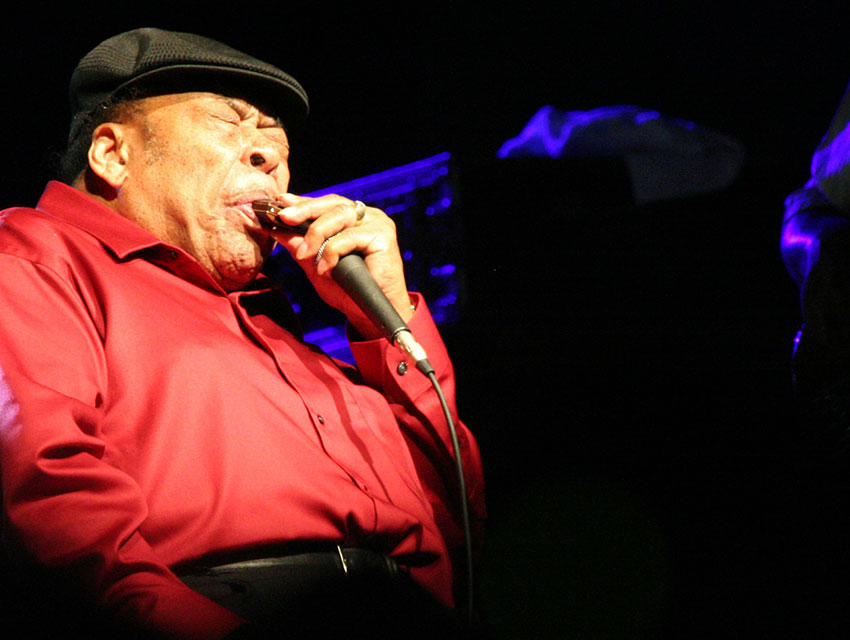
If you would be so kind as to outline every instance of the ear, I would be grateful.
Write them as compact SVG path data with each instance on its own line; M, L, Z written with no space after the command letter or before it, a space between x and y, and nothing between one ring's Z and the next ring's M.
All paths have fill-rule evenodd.
M92 140L88 153L89 165L92 171L112 188L117 189L123 185L129 174L129 162L131 150L130 133L125 125L119 123L107 122L98 126L93 133Z

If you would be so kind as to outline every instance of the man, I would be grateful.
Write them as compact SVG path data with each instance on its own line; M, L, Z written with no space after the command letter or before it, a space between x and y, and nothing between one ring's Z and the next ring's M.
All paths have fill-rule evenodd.
M454 385L450 363L422 298L407 292L392 221L381 211L335 196L311 199L289 194L288 131L307 115L307 97L301 86L283 71L216 42L188 34L141 28L106 40L81 60L71 79L72 126L64 169L68 183L50 182L37 207L8 209L0 225L0 466L3 486L5 550L19 573L46 577L81 594L69 609L91 602L120 628L173 638L223 638L266 622L269 637L293 637L327 628L407 637L453 607L463 565L451 561L464 546L450 434L429 380L403 365L403 359L329 275L342 255L358 251L387 297L423 345L454 413ZM292 254L326 302L343 311L350 322L358 370L335 361L301 340L296 320L282 292L260 272L276 240ZM480 455L470 432L457 423L473 523L484 519ZM313 221L304 236L262 228L251 205L262 198L282 202L284 224Z
M850 92L845 94L827 132L813 156L811 164L811 177L804 187L789 195L785 202L785 213L782 227L781 250L788 271L800 289L803 324L796 338L794 352L794 383L804 425L812 446L819 453L848 453L850 418L850 125Z

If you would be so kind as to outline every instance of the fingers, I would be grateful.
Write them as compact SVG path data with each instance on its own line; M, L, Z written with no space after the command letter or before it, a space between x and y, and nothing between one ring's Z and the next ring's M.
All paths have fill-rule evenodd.
M367 255L384 250L390 244L395 242L395 226L391 219L378 209L368 207L361 202L355 201L336 195L330 195L317 198L308 198L287 194L279 198L286 207L280 216L289 224L297 224L308 220L312 223L303 237L277 237L279 241L286 245L297 261L313 262L317 273L322 274L332 269L342 256L355 251Z
M337 195L308 198L287 194L279 198L284 207L281 217L287 224L296 225L308 220L312 222L303 237L290 233L273 231L272 235L281 243L298 262L322 299L343 313L362 336L368 339L382 335L360 308L329 275L342 257L355 252L363 257L372 276L387 298L406 322L412 313L404 273L404 267L396 236L396 227L392 219L379 209L366 206Z
M337 264L340 258L351 253L360 253L364 258L376 254L389 245L381 236L376 224L366 227L349 227L323 240L312 259L317 273L321 275L333 269ZM308 252L307 257L311 257Z

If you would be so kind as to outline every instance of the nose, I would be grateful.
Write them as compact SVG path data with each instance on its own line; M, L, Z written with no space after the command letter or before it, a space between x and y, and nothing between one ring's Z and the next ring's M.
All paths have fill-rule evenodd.
M250 157L249 161L252 167L263 167L266 171L270 163L270 159L268 155L269 154L257 152L253 152Z
M281 161L281 153L269 139L265 139L260 135L256 135L246 147L243 161L250 166L258 169L268 174L273 172L279 165Z

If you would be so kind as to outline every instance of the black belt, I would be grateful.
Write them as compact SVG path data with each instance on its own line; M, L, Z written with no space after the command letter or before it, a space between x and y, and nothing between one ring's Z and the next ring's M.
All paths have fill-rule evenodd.
M257 637L277 638L271 630L281 630L281 637L324 637L332 633L341 633L348 637L392 638L397 637L454 637L457 616L432 598L387 556L370 550L337 546L332 550L232 562L211 566L196 565L176 570L177 575L188 586L266 631Z

